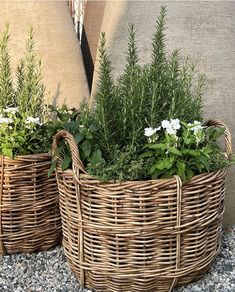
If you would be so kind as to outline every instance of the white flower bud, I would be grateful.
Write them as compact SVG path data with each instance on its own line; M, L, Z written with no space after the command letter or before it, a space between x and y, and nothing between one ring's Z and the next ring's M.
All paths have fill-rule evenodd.
M150 137L156 133L156 132L160 130L161 127L156 128L148 127L150 128L145 128L144 131L145 131L144 135L148 137Z
M17 111L18 113L18 108L16 107L10 107L5 109L4 108L4 112L13 114L14 115Z
M29 123L36 124L40 125L40 118L39 117L33 118L35 117L28 116L26 120L26 124L31 124Z

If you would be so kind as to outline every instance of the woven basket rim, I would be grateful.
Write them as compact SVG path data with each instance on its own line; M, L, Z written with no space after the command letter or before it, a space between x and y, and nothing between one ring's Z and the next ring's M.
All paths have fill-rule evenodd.
M139 184L140 183L147 183L147 182L151 183L163 181L166 182L175 181L175 177L169 178L154 179L144 180L130 180L116 181L112 180L106 181L100 181L99 178L94 177L88 174L80 173L79 175L81 179L84 178L93 180L101 182L99 183L102 184L107 184L120 185L128 183L135 183ZM223 172L227 172L227 168L223 168L213 172L202 173L197 175L194 175L190 180L182 182L184 184L191 182L200 178L202 178L206 176L215 176L225 173ZM63 172L60 166L57 166L56 171L58 171L63 173L66 175L74 176L73 175L74 173L72 169L68 169L64 171Z
M34 154L18 155L13 158L7 157L9 156L1 155L0 153L0 158L4 157L4 159L13 160L22 159L33 158L37 157L35 158L46 157L44 156L48 157L52 157L53 156L49 153L36 153Z

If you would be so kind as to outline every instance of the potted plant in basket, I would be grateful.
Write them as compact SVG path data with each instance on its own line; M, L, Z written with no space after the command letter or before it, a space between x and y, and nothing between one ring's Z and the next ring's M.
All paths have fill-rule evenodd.
M140 66L136 44L134 25L130 25L128 49L124 73L115 81L112 76L112 66L105 45L105 34L101 35L99 50L100 56L100 74L97 93L93 108L89 111L86 106L81 112L75 133L71 134L67 131L59 131L54 140L53 147L55 155L60 161L56 170L60 194L60 205L64 238L63 245L69 262L79 279L82 285L100 291L170 291L177 285L184 284L201 277L205 273L218 252L222 215L224 211L224 181L227 167L231 162L231 136L226 126L221 121L210 121L204 123L202 117L202 98L204 87L204 76L196 73L188 59L182 60L178 50L169 55L166 52L164 32L166 9L162 7L152 42L152 55L150 63ZM218 138L225 135L226 153L218 144ZM61 144L62 137L66 140Z
M61 227L59 210L58 205L58 190L54 174L49 179L47 174L51 163L51 157L49 154L52 123L49 117L49 112L45 97L46 92L45 87L42 82L40 63L34 51L34 44L33 31L31 28L27 42L25 55L17 68L15 82L13 80L11 72L10 56L8 52L9 31L7 26L0 42L0 158L1 162L0 177L0 254L9 254L19 252L31 252L37 250L44 250L59 243L61 239Z

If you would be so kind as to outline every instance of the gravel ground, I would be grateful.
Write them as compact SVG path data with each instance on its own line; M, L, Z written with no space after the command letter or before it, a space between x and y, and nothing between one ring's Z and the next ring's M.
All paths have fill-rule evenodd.
M5 292L87 292L91 290L81 290L76 278L71 272L61 247L58 247L47 252L41 252L33 254L24 254L0 257L0 291ZM229 292L235 292L235 225L224 227L221 252L213 264L207 276L206 276L201 280L186 286L175 289L174 292Z

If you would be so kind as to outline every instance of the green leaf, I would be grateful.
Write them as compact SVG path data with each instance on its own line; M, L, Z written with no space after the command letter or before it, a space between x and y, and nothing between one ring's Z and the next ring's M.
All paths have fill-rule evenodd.
M165 144L161 143L157 144L147 144L146 146L151 149L157 149L166 150L167 148L167 146Z
M164 171L163 176L162 174L160 178L167 179L165 178L170 178L176 173L177 173L176 169L174 168L172 168L166 171Z
M100 150L98 149L96 150L92 153L90 159L89 157L89 161L93 164L96 164L100 162L102 157L102 154Z
M85 135L83 135L79 132L77 133L76 133L74 137L76 142L79 143L83 140L84 136Z
M93 137L91 132L87 132L86 137L88 139L92 139Z
M213 151L213 149L211 149L208 145L207 147L203 147L200 151L201 153L205 155L208 159L210 159L210 155Z
M150 169L150 174L153 174L156 169L160 170L169 169L172 167L174 161L174 157L167 157L165 158L164 158L153 165L152 166Z
M159 176L159 172L158 171L154 171L152 175L151 176L152 179L157 179Z
M6 148L4 148L2 149L3 155L8 157L13 158L13 153L12 149Z
M78 129L79 125L79 121L77 120L75 121L71 121L69 122L70 128L73 133Z
M183 181L186 180L185 169L186 166L184 162L180 161L177 161L176 165L178 172L179 176L181 177Z
M88 130L84 127L79 126L81 127L79 127L79 132L83 135L85 136L87 131Z
M148 157L152 157L153 156L153 152L152 151L148 151L143 153L140 155L140 158Z
M193 142L192 138L188 137L183 137L184 143L187 145L191 144Z
M91 142L87 140L85 142L84 141L80 147L82 150L85 156L84 159L85 157L85 159L89 157L91 152Z
M89 128L91 132L95 132L99 129L98 128L94 123L92 124L91 124Z
M25 137L19 136L17 136L17 140L23 143L25 142Z
M202 156L198 158L200 159L199 160L204 166L208 172L210 171L210 167L209 160L206 158L208 157Z
M71 157L65 157L62 162L61 164L61 168L63 172L64 171L69 168L70 165L72 161Z
M190 167L186 167L186 172L185 170L186 174L186 179L188 180L192 180L190 179L194 176L193 172Z
M170 147L169 150L169 152L179 156L182 156L182 153L177 149L173 147Z
M65 123L63 126L64 130L69 131L67 132L71 132L71 130L70 123Z
M184 149L180 151L183 153L181 154L186 154L196 157L196 156L200 156L200 150L188 149Z
M202 172L203 168L203 164L200 162L199 161L195 161L194 164L196 166L200 173Z
M56 159L55 161L54 159L51 163L51 166L49 170L48 171L48 177L50 177L54 171L56 167L57 163Z

